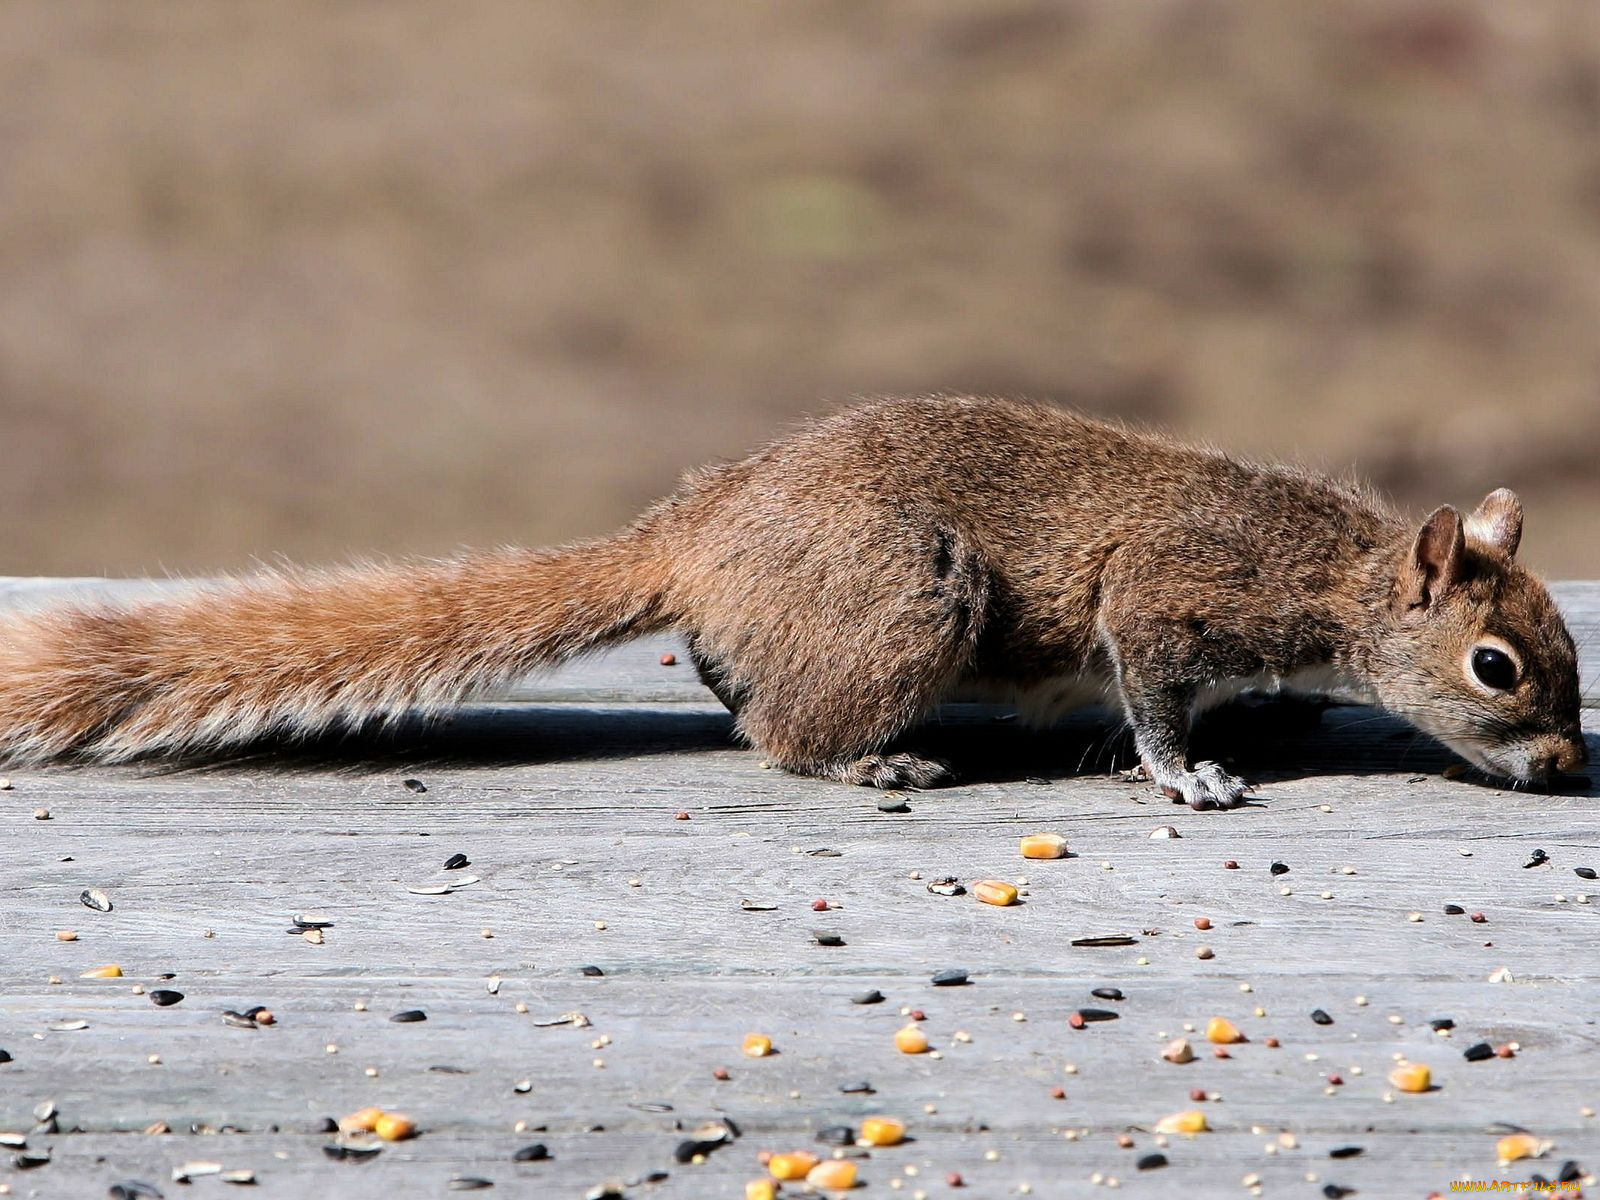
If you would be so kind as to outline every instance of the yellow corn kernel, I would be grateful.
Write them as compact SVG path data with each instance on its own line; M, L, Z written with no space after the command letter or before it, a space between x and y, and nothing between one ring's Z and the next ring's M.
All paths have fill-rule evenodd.
M385 1141L400 1141L414 1136L417 1131L415 1122L403 1114L387 1112L382 1112L375 1121L372 1130L377 1136Z
M338 1123L341 1131L348 1132L374 1132L377 1121L385 1115L382 1110L376 1107L368 1107L340 1119Z
M893 1146L902 1142L906 1133L906 1124L897 1118L886 1116L875 1116L864 1119L861 1125L858 1138L858 1142L872 1146Z
M972 885L972 893L979 901L996 906L1007 906L1015 904L1018 898L1018 891L1016 887L1004 881L992 880L981 880Z
M746 1034L742 1044L742 1051L744 1055L751 1057L764 1057L773 1054L773 1042L769 1036L756 1033Z
M774 1179L788 1181L805 1179L810 1171L819 1163L817 1156L807 1151L800 1150L788 1153L776 1154L769 1159L767 1165L768 1171Z
M1067 839L1062 835L1055 833L1042 833L1021 837L1019 845L1021 856L1026 859L1059 859L1067 856L1068 850Z
M768 1178L749 1180L745 1186L745 1200L775 1200L777 1193L776 1185L772 1179Z
M1425 1064L1411 1063L1403 1063L1392 1070L1389 1075L1389 1081L1397 1090L1409 1093L1421 1093L1429 1091L1432 1085L1430 1069Z
M905 1054L918 1054L926 1052L929 1048L929 1041L923 1030L915 1024L909 1024L896 1031L894 1038L896 1049Z
M1548 1145L1532 1135L1525 1133L1504 1136L1498 1140L1496 1148L1499 1160L1502 1165L1522 1159L1542 1156Z
M123 976L123 972L120 966L115 964L110 964L92 969L81 974L80 978L90 979L103 978L119 978Z
M852 1161L831 1159L819 1163L806 1175L807 1185L833 1190L847 1190L856 1186L857 1167Z
M1206 1033L1207 1040L1216 1044L1231 1044L1243 1042L1247 1040L1244 1034L1232 1023L1225 1018L1213 1017L1207 1022Z
M1206 1131L1209 1129L1204 1111L1193 1109L1172 1114L1162 1118L1156 1124L1156 1132L1167 1133L1193 1134Z

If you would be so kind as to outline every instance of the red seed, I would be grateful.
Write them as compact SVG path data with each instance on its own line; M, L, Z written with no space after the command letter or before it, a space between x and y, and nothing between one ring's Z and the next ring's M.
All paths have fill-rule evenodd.
M1208 1093L1202 1088L1191 1089L1190 1096L1191 1101L1196 1102L1205 1102L1208 1098Z
M1065 1089L1059 1086L1055 1086L1051 1090L1050 1094L1052 1099L1057 1100L1064 1100L1066 1096Z
M1231 870L1235 870L1239 869L1239 865L1236 860L1229 859L1224 861L1223 865L1224 869Z
M830 906L826 899L817 899L812 902L812 910L820 912L828 910Z
M731 1077L727 1067L719 1066L713 1069L713 1078L719 1081L728 1081Z
M1503 1058L1511 1058L1515 1056L1515 1052L1510 1044L1505 1044L1495 1047L1494 1052L1496 1056Z
M1219 1059L1227 1059L1232 1057L1225 1047L1218 1046L1213 1048L1213 1056Z
M1341 1075L1335 1074L1331 1074L1327 1076L1327 1083L1332 1086L1342 1086L1344 1082Z
M1480 912L1473 912L1470 916L1470 920L1475 923L1486 923L1487 919L1484 913Z
M660 665L665 666L675 666L677 662L676 654L670 653L665 653L660 656Z
M1122 1134L1117 1137L1117 1145L1121 1148L1127 1149L1133 1147L1134 1141L1130 1135Z
M690 815L687 811L681 810L675 814L675 820L684 821L690 820Z
M926 1019L926 1015L924 1011L919 1009L911 1009L908 1016L911 1021L922 1021Z
M1204 916L1195 918L1193 924L1199 930L1208 930L1212 928L1212 923L1210 919Z
M947 1173L946 1180L947 1186L954 1188L959 1188L964 1186L964 1180L960 1173L952 1171Z
M1086 1021L1080 1012L1073 1012L1068 1016L1067 1020L1070 1027L1074 1029L1085 1029Z
M1280 1041L1275 1037L1270 1036L1264 1039L1264 1045L1269 1048L1278 1048L1280 1045Z

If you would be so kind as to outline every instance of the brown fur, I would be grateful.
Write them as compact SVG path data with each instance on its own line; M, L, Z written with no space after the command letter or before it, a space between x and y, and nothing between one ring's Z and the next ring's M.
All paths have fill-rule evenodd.
M75 608L0 622L0 750L20 759L73 755L104 759L199 750L443 707L570 656L665 627L682 631L704 679L736 714L742 735L789 770L878 785L935 783L942 766L889 748L942 700L973 686L1033 694L1075 677L1122 705L1157 783L1200 807L1236 803L1244 787L1210 764L1188 769L1187 721L1209 693L1239 679L1274 680L1322 667L1489 765L1527 778L1582 761L1572 643L1541 584L1512 561L1521 508L1498 492L1466 523L1446 508L1419 534L1365 491L1290 468L1255 465L1042 406L992 400L938 398L870 403L814 424L738 463L702 472L617 537L546 553L510 551L444 562L267 575L129 609ZM1515 645L1524 673L1515 693L1486 697L1463 672L1462 656L1484 632Z

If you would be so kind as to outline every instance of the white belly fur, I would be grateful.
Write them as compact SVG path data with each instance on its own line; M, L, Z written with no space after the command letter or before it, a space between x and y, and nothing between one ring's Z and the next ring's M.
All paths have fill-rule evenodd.
M1052 678L1032 687L1023 688L1004 681L977 679L961 685L951 699L956 702L992 703L1013 707L1024 725L1041 728L1052 725L1079 708L1101 705L1120 711L1120 701L1111 676L1086 673ZM1224 681L1201 691L1192 710L1197 714L1224 703L1249 690L1273 693L1326 696L1366 703L1373 699L1369 691L1331 666L1323 665L1280 676L1268 673Z

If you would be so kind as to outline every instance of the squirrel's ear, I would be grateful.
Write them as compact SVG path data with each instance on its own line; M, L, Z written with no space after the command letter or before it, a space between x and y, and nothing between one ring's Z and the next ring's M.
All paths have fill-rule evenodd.
M1466 537L1499 550L1509 557L1514 557L1520 542L1523 519L1522 505L1514 492L1504 487L1489 493L1467 520L1465 530Z
M1465 564L1463 525L1458 510L1448 505L1439 508L1424 522L1400 571L1397 583L1398 598L1408 608L1426 607L1431 605L1460 580Z

